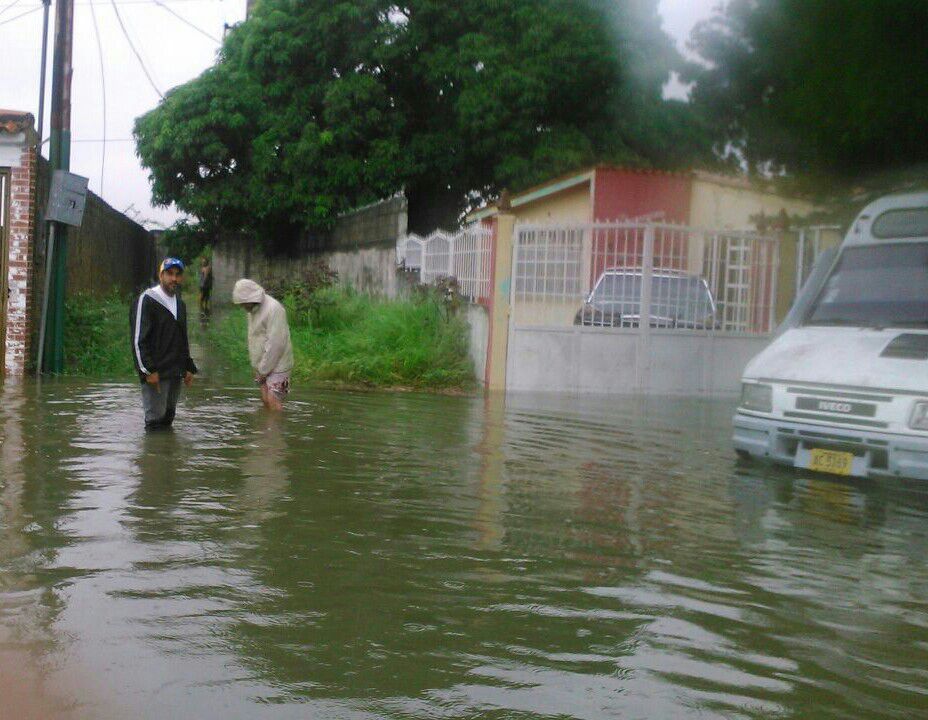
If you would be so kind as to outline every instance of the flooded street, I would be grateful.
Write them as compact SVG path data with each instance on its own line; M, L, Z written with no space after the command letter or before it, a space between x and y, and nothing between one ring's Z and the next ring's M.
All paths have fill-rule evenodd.
M770 718L912 718L928 713L928 490L915 483L842 481L734 461L729 439L732 403L683 400L512 398L508 400L296 388L284 417L268 417L252 387L196 384L179 410L174 433L144 434L137 385L65 381L0 385L0 687L20 688L36 717L89 718Z

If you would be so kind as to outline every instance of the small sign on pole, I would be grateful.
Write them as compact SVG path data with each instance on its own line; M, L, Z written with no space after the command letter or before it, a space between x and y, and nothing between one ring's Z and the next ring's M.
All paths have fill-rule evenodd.
M88 178L77 175L64 170L54 170L51 181L47 211L44 219L78 227L81 225L86 201Z

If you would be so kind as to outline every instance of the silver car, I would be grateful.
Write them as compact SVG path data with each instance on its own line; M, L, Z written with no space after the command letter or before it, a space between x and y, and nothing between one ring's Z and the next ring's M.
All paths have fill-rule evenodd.
M708 285L704 279L698 276L675 271L655 271L652 275L649 327L666 328L707 329L716 327L717 308ZM576 314L574 323L578 325L608 327L639 327L641 317L642 270L609 268L602 273L584 304Z

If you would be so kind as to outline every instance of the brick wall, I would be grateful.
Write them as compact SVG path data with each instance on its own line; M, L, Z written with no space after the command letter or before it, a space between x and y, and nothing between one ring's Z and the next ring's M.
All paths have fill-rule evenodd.
M34 147L29 142L21 149L19 163L11 167L11 188L9 222L8 285L9 289L5 344L5 375L20 376L24 374L30 358L30 333L32 321L31 282L33 271L33 246L36 190L36 159Z

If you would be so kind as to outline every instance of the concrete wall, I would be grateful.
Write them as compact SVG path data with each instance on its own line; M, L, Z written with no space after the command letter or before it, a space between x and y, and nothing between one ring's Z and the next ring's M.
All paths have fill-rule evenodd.
M726 396L739 392L741 374L748 361L769 343L769 338L653 330L645 336L636 329L516 327L510 334L506 390L581 393Z
M325 248L335 251L352 251L363 247L380 246L389 246L395 248L397 239L407 234L408 204L404 195L398 194L391 198L356 209L339 217L325 244Z
M512 321L520 326L572 327L577 313L582 307L584 298L579 296L575 299L550 298L533 301L517 299L512 305L511 312Z
M228 302L235 280L247 276L262 285L271 285L298 280L305 276L313 264L321 260L338 273L339 283L373 295L396 297L408 286L396 272L396 240L406 235L407 205L405 197L399 195L340 216L331 232L306 234L289 253L266 253L255 238L244 235L226 235L213 250L214 296L218 302Z
M482 305L468 304L465 308L465 316L470 329L468 349L473 366L475 376L481 384L486 376L487 354L489 339L489 313L486 307Z
M395 297L399 295L403 286L397 272L395 247L382 247L362 248L352 251L305 253L292 257L283 255L267 255L257 248L245 238L226 239L214 248L213 257L214 283L214 299L220 303L229 302L235 281L246 276L264 286L297 281L306 276L315 262L321 260L338 273L339 283L373 295Z

